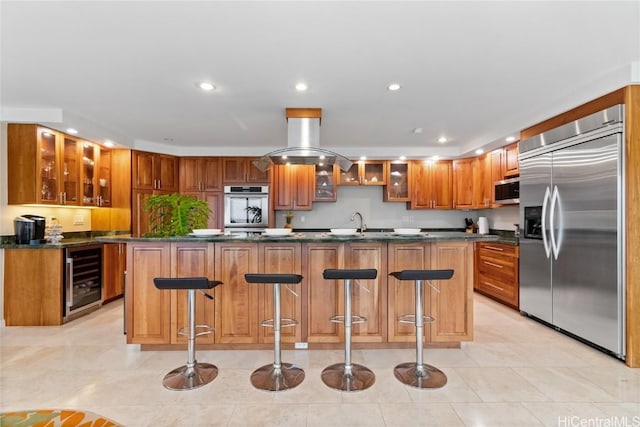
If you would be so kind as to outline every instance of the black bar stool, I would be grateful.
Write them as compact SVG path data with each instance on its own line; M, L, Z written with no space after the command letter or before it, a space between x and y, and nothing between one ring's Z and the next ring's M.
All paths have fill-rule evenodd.
M305 376L304 370L289 363L283 363L281 360L281 337L280 335L282 327L295 327L298 323L296 320L288 318L281 318L280 305L280 284L296 284L300 283L303 277L296 274L245 274L245 279L247 283L261 284L273 284L273 304L274 318L262 321L261 326L274 328L274 362L256 369L251 376L251 382L253 386L261 390L276 391L288 390L297 386L304 380Z
M157 289L164 290L188 290L188 319L189 325L187 333L182 327L178 333L188 337L188 360L186 364L171 371L164 377L163 384L169 390L191 390L202 386L214 380L218 373L218 368L212 364L196 362L195 353L195 340L196 336L212 333L212 328L207 325L195 325L195 290L201 291L209 300L214 298L205 292L223 283L219 281L211 281L204 277L190 277L186 278L154 278L154 283ZM196 329L205 329L197 334Z
M371 370L364 366L357 364L351 363L351 327L353 323L362 323L366 321L365 317L358 315L352 315L351 310L351 281L361 279L375 279L377 276L377 269L326 269L323 273L324 279L344 280L344 315L337 315L330 318L331 322L344 323L345 327L345 352L344 363L338 363L330 366L324 369L321 375L323 382L328 386L335 389L345 391L357 391L364 390L372 386L375 381L375 375Z
M431 280L448 280L453 276L454 270L406 270L390 273L388 274L402 281L415 281L415 314L402 315L398 317L399 322L416 324L416 362L403 363L396 366L394 370L394 374L397 379L403 383L418 388L439 388L444 386L447 381L446 375L436 367L423 363L423 338L424 334L423 330L425 322L429 323L435 320L434 317L423 315L423 289L422 285L424 280L439 293L439 289L430 283Z

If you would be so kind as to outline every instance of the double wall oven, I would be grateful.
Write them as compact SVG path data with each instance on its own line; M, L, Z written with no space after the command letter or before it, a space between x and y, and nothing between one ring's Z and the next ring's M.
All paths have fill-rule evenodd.
M224 186L224 227L226 232L237 233L257 233L261 232L268 227L269 213L269 186Z

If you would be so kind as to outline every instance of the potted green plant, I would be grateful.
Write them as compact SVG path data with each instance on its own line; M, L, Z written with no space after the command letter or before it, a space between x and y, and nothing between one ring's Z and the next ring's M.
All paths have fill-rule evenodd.
M155 195L150 196L144 206L144 210L149 212L149 232L144 235L147 237L159 237L180 236L189 234L195 228L206 228L208 219L211 213L208 205L205 201L199 200L191 196L182 195L178 193Z

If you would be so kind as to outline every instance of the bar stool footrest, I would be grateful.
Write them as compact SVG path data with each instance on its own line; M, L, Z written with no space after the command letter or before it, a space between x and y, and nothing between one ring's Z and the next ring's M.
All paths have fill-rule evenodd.
M297 320L289 318L281 318L280 327L282 328L293 327L297 326L299 322ZM274 326L274 319L266 319L268 320L263 320L260 325L264 327L268 327L273 328Z
M363 323L367 321L367 318L363 316L355 314L351 315L351 320L352 324L356 324ZM330 321L334 323L345 323L345 316L343 315L337 315L330 317Z
M213 329L211 326L207 325L195 325L196 331L201 328L202 332L197 332L195 333L195 337L196 337L213 333ZM187 327L183 327L178 330L177 334L183 336L189 336L189 331Z
M400 315L397 319L399 323L417 324L416 323L416 318L415 314L406 314L402 315ZM434 322L435 318L431 316L425 315L423 317L423 322L428 323Z

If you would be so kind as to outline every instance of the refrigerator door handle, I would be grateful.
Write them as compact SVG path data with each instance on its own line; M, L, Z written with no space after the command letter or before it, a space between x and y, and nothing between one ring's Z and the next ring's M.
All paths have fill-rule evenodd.
M550 218L550 228L551 244L553 251L554 259L557 260L562 243L563 233L563 222L561 198L557 186L555 186L551 197ZM560 213L558 221L558 224L555 224L555 215L556 209ZM555 231L556 227L558 230L558 236L556 236Z
M542 208L541 223L543 243L547 259L551 257L551 247L547 237L547 225L546 227L547 219L547 209L550 198L550 191L548 185L545 190Z

